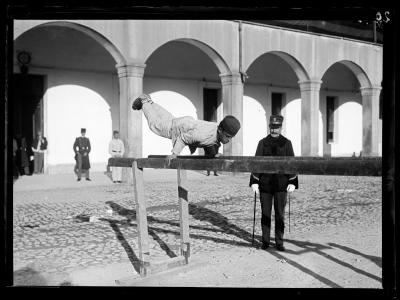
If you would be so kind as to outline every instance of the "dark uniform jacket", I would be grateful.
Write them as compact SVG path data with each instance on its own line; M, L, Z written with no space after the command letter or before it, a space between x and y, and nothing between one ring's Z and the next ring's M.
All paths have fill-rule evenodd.
M293 184L297 190L298 188L298 179L297 174L276 174L256 173L252 173L250 177L250 181L249 186L253 184L259 184L259 190L262 192L270 193L287 191L287 187L289 184ZM292 144L290 140L281 135L275 138L270 135L259 141L256 152L255 156L294 156Z
M75 158L77 161L77 157L78 153L82 154L82 165L82 169L86 169L86 170L90 168L89 153L91 151L91 147L89 139L86 137L79 136L81 137L77 137L74 143L73 147L75 154ZM83 154L85 153L88 155L84 156Z

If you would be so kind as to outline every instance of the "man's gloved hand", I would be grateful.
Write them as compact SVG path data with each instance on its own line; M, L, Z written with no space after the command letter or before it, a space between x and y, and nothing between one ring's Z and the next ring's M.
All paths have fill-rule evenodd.
M295 189L295 185L291 184L289 184L287 188L287 191L290 193L294 191Z
M259 184L252 184L251 187L254 193L255 192L257 194L259 194Z

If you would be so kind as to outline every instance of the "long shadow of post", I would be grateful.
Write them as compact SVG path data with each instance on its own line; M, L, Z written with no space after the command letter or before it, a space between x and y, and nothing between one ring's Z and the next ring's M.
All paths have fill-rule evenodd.
M234 235L246 241L246 243L218 238L195 234L190 235L191 238L211 240L218 243L224 243L237 246L246 247L251 247L252 235L245 230L229 222L227 218L221 214L212 210L193 204L189 204L189 214L198 220L208 222L215 226L221 230L198 226L189 226L193 228L208 230L215 232L221 232ZM299 251L287 250L286 253L299 255L304 253L311 252L316 253L356 272L381 282L381 278L359 269L334 257L321 251L325 249L333 249L329 246L341 247L346 250L355 254L364 255L355 250L332 243L328 246L320 244L289 239L284 240L301 248ZM318 274L296 262L274 251L267 251L272 255L279 259L283 259L292 266L313 277L330 287L340 288L341 286L330 280ZM169 248L159 237L155 232L170 233L179 236L179 231L168 230L149 226L149 233L160 245L163 250L171 257L176 256ZM136 219L136 212L125 208L113 202L107 202L115 212L122 216L126 216L131 221ZM174 226L179 227L179 223L175 222L162 220L149 216L148 223L155 223L168 224ZM133 251L126 247L126 240L123 245L127 252L134 255ZM137 257L133 262L136 264ZM257 241L258 247L261 243ZM119 230L114 230L117 234Z
M110 205L113 211L122 216L126 217L129 222L136 221L136 211L128 209L112 201L105 202ZM159 245L161 249L165 251L168 256L172 258L177 256L163 240L157 235L156 231L149 227L148 233ZM134 253L132 249L126 241L125 239L122 240L118 237L123 236L115 222L110 225L116 233L118 238L123 246L127 252L128 256ZM154 217L148 217L148 222L154 221ZM130 247L126 248L126 246L127 245ZM136 268L135 266L135 270L137 270Z
M248 246L252 246L252 234L249 232L241 228L234 224L230 223L226 217L219 213L204 207L194 204L189 203L189 214L193 216L196 219L202 221L206 221L210 223L215 226L220 228L222 232L234 235L248 242L249 242ZM261 242L255 241L259 247Z
M328 243L328 245L339 248L345 251L361 256L371 261L377 265L378 267L382 268L382 258L380 257L369 255L365 254L353 249L346 246L339 245L335 243Z
M140 273L140 263L139 259L127 241L122 233L119 228L118 223L113 220L107 219L103 219L107 221L108 221L111 227L114 231L118 240L119 241L126 252L129 259L132 265L137 273Z
M309 242L299 241L288 239L285 241L290 242L299 247L303 248L303 250L297 251L288 251L295 254L299 254L311 251L320 255L336 263L354 271L355 272L365 276L373 279L381 283L382 279L379 277L357 268L352 265L334 257L322 251L324 249L333 249L329 246L334 246L342 249L348 252L362 256L367 257L366 255L355 250L350 248L333 243L330 243L326 246L319 244ZM372 261L376 263L376 262L369 257Z

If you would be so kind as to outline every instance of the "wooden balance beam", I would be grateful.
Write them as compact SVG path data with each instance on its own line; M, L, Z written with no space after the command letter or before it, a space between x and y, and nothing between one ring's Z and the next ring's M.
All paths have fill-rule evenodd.
M330 175L355 176L382 176L382 157L332 157L328 158L318 157L280 157L242 156L223 156L216 158L212 158L205 156L179 156L167 163L165 155L151 155L147 158L109 158L108 165L112 167L131 167L133 174L133 185L136 208L138 234L140 269L140 276L143 277L163 271L170 268L188 264L190 255L188 194L187 183L187 170L205 170L209 169L218 171L233 172L275 173L280 174ZM181 256L169 259L163 262L156 262L150 263L150 257L146 202L144 195L144 189L143 168L170 169L177 169L178 198L180 217L180 224ZM116 281L122 284L127 284L132 281L132 277Z
M209 169L228 172L244 172L265 173L288 174L319 175L365 176L382 176L382 157L333 157L329 158L315 157L275 157L247 156L223 156L216 158L211 158L204 156L180 156L176 159L171 160L170 165L166 164L165 155L151 155L147 158L109 158L109 166L131 167L135 160L138 168L178 169L185 170L205 170Z

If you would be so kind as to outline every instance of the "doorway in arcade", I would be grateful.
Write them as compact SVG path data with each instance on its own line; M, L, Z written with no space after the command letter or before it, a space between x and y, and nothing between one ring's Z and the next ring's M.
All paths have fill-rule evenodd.
M217 88L203 88L203 118L205 121L216 122L218 123L220 121L222 111L218 111L221 104L221 90ZM220 153L223 149L223 145L219 150ZM200 153L203 153L203 149L202 152Z
M204 88L203 91L203 104L204 116L204 120L207 121L217 122L218 116L217 112L218 106L219 106L221 101L219 96L220 94L220 90L218 89Z
M29 168L30 174L32 174L33 168L33 162L29 157L34 154L31 149L32 142L35 137L38 130L42 130L43 134L46 135L43 131L44 127L43 114L44 77L41 75L19 74L14 74L13 79L12 118L12 135L17 141L18 147L20 147L22 137L24 137L26 141L26 152L29 163ZM21 168L21 156L18 150L17 155L17 165Z

